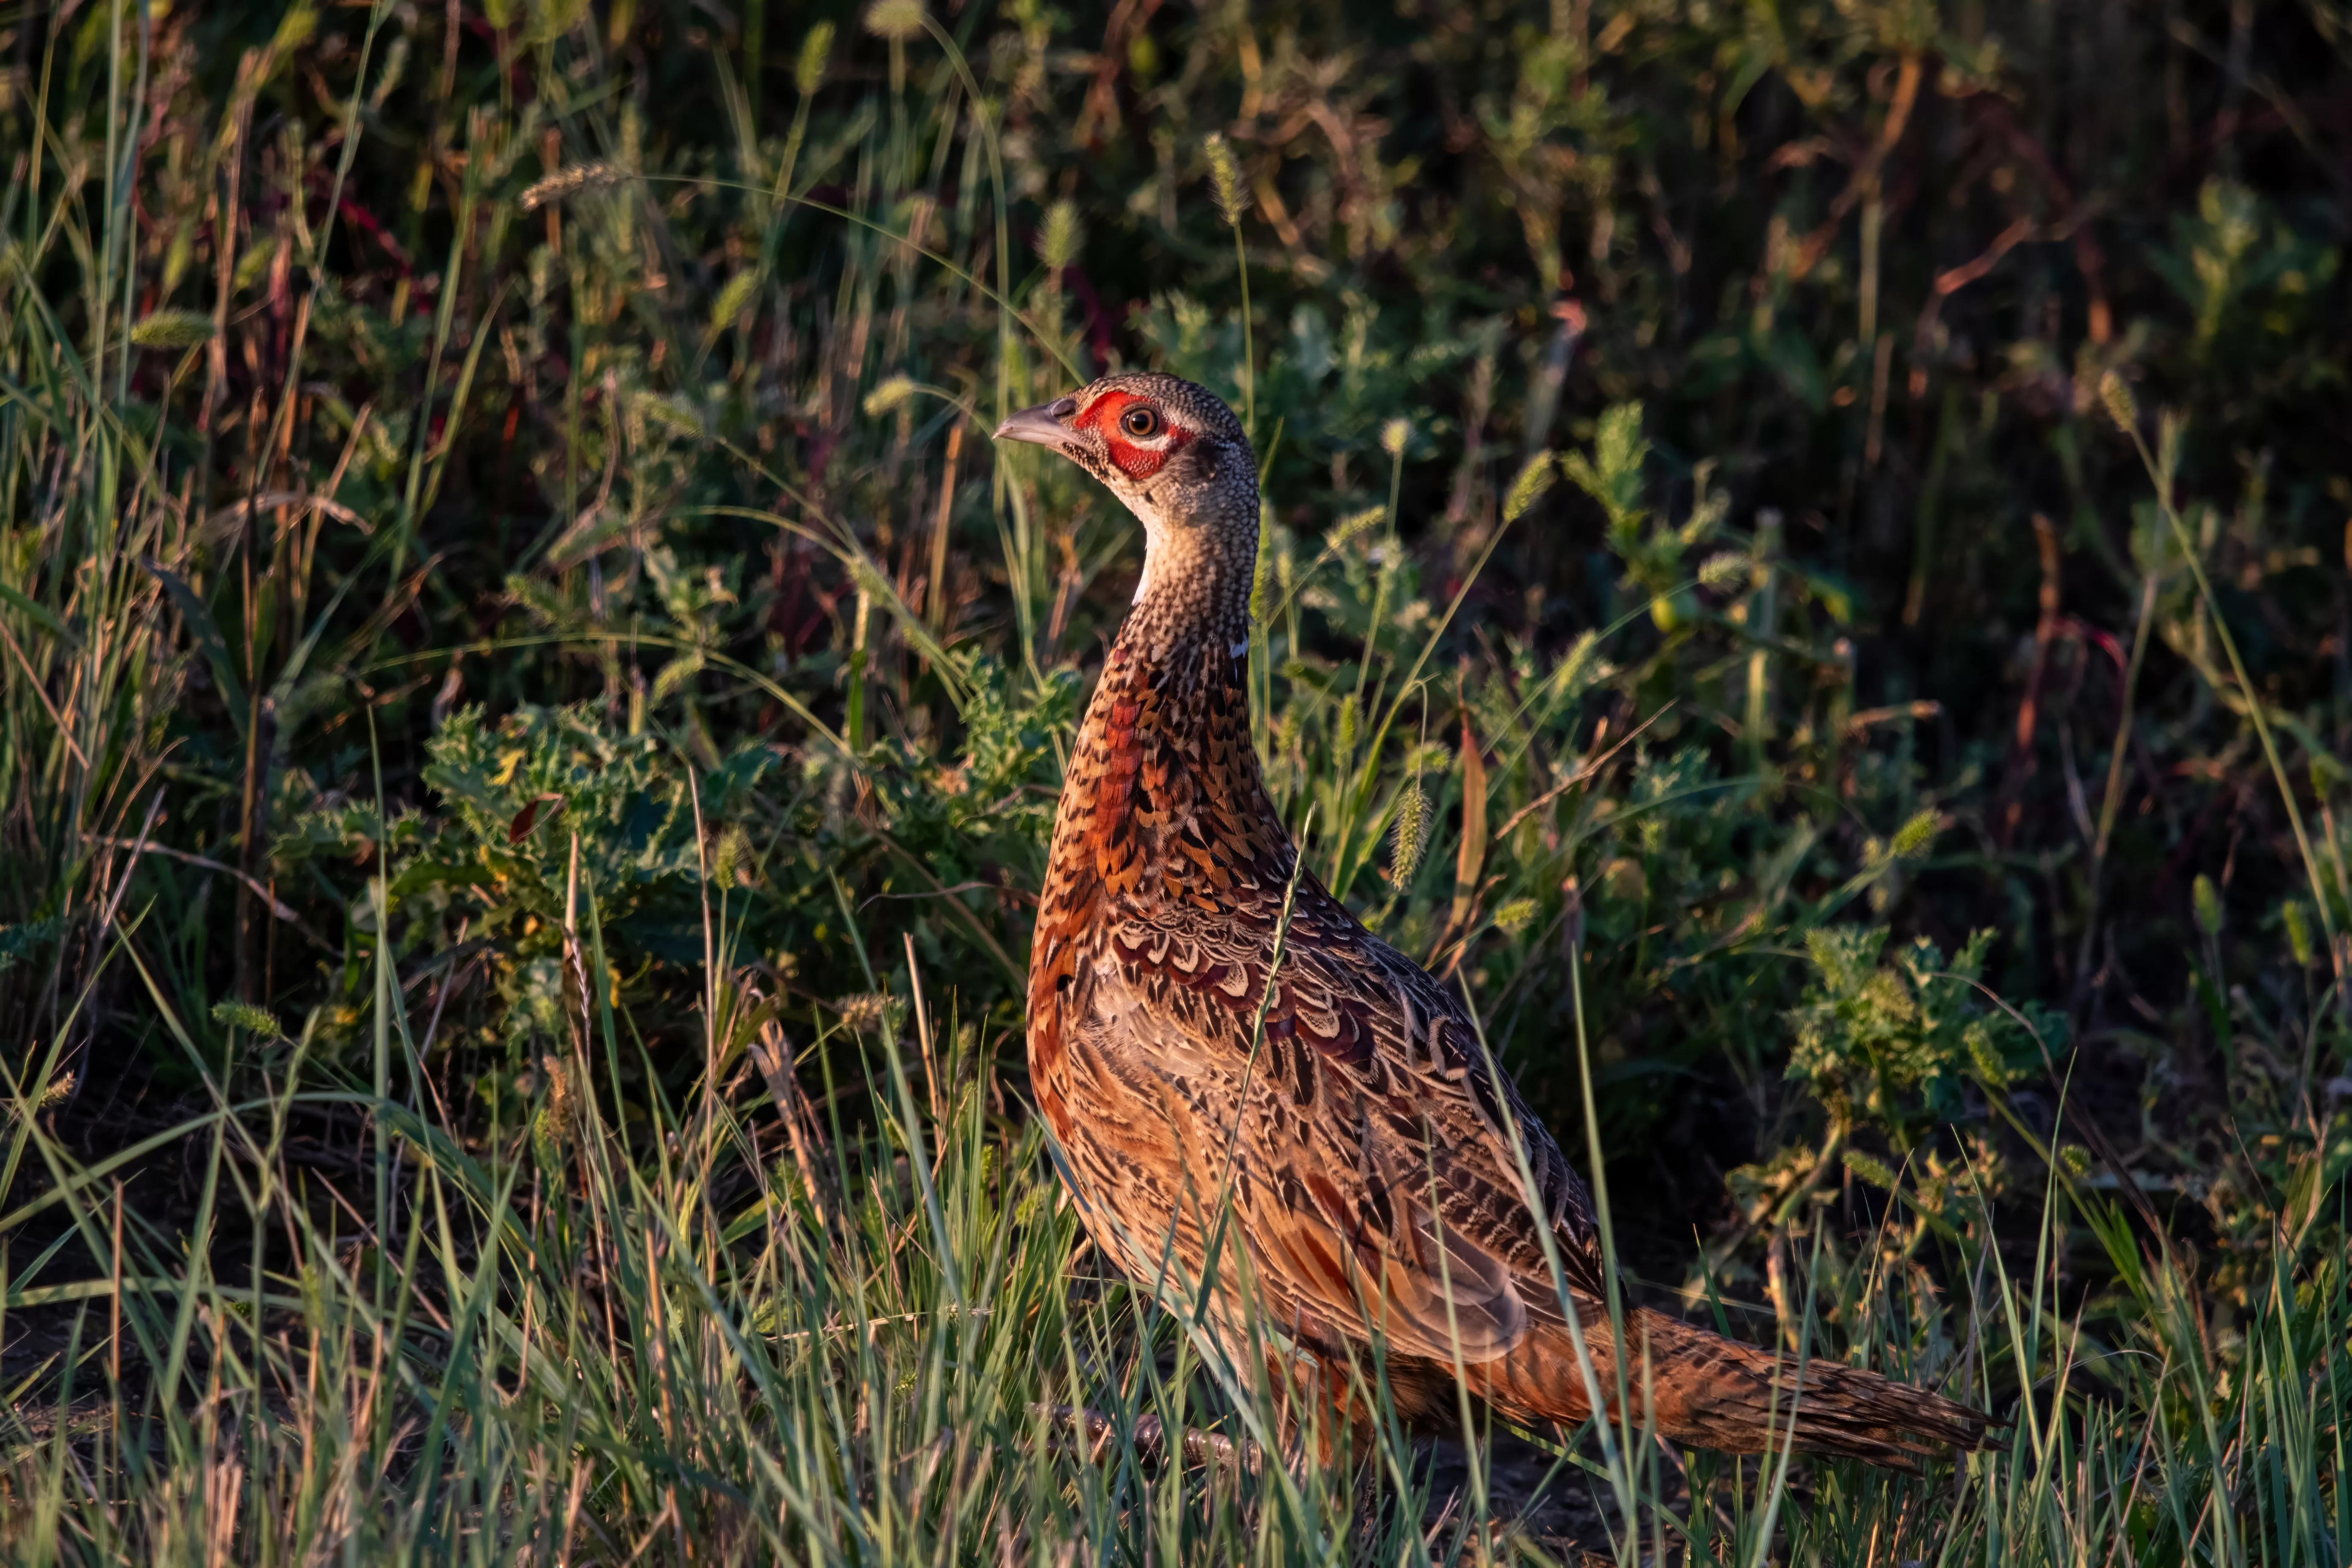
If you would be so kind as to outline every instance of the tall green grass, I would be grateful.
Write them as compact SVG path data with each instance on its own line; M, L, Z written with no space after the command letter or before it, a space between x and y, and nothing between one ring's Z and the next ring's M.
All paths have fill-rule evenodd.
M889 997L852 1023L737 1031L748 997L711 1017L719 1073L765 1096L701 1094L616 1121L627 1025L601 996L573 1017L530 1126L464 1128L437 1113L388 969L376 1023L388 1097L341 1089L317 1069L307 1036L211 1090L210 1109L154 1138L191 1145L198 1176L186 1242L121 1202L121 1176L143 1149L84 1163L19 1102L10 1156L47 1169L48 1190L5 1218L16 1232L46 1211L108 1267L89 1284L9 1286L11 1320L38 1311L51 1347L12 1394L4 1469L13 1553L26 1561L959 1561L1469 1562L1560 1552L1514 1524L1529 1500L1468 1487L1433 1498L1423 1450L1383 1425L1360 1470L1308 1463L1181 1462L1153 1431L1274 1432L1263 1391L1204 1373L1182 1324L1091 1264L1032 1125L1012 1130L992 1109L1000 1089L947 1013ZM1948 1292L1916 1283L1899 1208L1862 1252L1842 1256L1822 1233L1791 1258L1786 1311L1758 1325L1801 1354L1847 1356L2002 1404L2018 1424L2010 1446L1910 1479L1853 1465L1732 1467L1619 1432L1613 1452L1571 1445L1550 1485L1585 1496L1603 1525L1574 1545L1621 1561L2334 1562L2346 1537L2347 1273L2341 1255L2307 1258L2312 1207L2290 1216L2252 1316L2220 1335L2180 1258L2141 1239L2110 1201L2089 1196L2079 1216L2110 1250L2132 1331L2104 1342L2060 1305L2053 1252L2066 1225L2055 1187L2029 1272L2012 1273L1984 1226L1954 1236L1960 1269ZM372 1109L390 1144L387 1205L306 1202L327 1179L289 1161L288 1142L303 1121L350 1106ZM590 972L604 960L594 888L582 884L567 942ZM859 1085L804 1083L814 1063L858 1061ZM864 1129L841 1119L845 1086L875 1110Z
M2303 539L2334 481L2301 445L2248 465L2230 510L2189 491L2194 422L2142 419L2114 375L2170 375L2220 427L2326 373L2290 341L2336 254L2232 179L2176 215L2178 315L2084 346L2055 451L2077 504L2067 548L2114 578L2125 622L2113 712L2060 693L2071 580L2047 566L2021 699L1966 710L1885 628L1969 606L1943 579L2015 565L1935 516L1994 484L2003 395L1940 343L1967 305L1897 247L1873 163L1846 200L1761 204L1748 324L1694 329L1607 237L1652 222L1594 149L1621 132L1754 180L1821 153L1739 152L1742 88L1689 115L1606 62L1715 59L1729 22L1570 7L1518 21L1515 58L1444 57L1503 206L1416 209L1340 63L1501 26L1118 15L1084 75L1046 13L881 5L839 29L770 14L551 5L215 16L102 4L16 18L0 320L1 1005L9 1118L0 1185L0 1537L24 1561L1173 1562L2341 1563L2352 1295L2347 1282L2342 697L2319 684ZM1561 1539L1472 1444L1458 1491L1385 1416L1358 1467L1204 1460L1160 1434L1267 1438L1275 1409L1085 1247L1021 1097L1020 969L1059 759L1139 541L1067 468L983 450L995 417L1100 369L1106 341L1228 391L1253 416L1269 481L1251 668L1268 777L1328 885L1465 992L1629 1232L1709 1215L1705 1247L1627 1240L1638 1287L1747 1337L1935 1383L2015 1421L2009 1446L1904 1478L1848 1466L1673 1454L1640 1430L1538 1435L1583 1527ZM1965 19L1871 14L1862 33L1738 34L1774 115L1839 135L1860 103L1892 155L1929 44L1953 86L2004 79ZM1716 406L1741 389L1844 443L1836 539L1801 547L1757 474L1769 437ZM1789 214L1857 222L1864 285L1791 247ZM1874 563L1865 517L1924 473L1913 552ZM1890 347L1905 279L1916 284L1908 437ZM1591 229L1594 281L1567 291L1560 212ZM1084 262L1136 290L1134 316L1106 322ZM2226 861L2178 821L2231 820ZM1331 144L1284 153L1276 109ZM1142 140L1083 142L1134 114Z

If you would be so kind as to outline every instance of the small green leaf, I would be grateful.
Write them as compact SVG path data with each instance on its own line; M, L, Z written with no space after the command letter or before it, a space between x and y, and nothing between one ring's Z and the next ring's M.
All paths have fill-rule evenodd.
M0 583L0 600L27 616L72 650L79 651L81 644L78 637L45 608L16 589Z
M53 919L0 927L0 972L4 972L37 947L55 941L64 929L62 921Z

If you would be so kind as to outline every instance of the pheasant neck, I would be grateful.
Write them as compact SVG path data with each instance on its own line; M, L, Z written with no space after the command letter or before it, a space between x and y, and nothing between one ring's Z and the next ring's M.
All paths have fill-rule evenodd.
M1219 886L1286 879L1293 856L1289 837L1267 794L1251 734L1247 668L1248 557L1187 564L1187 571L1151 573L1106 662L1076 746L1053 847L1055 865L1116 900L1155 905L1202 903Z
M1254 551L1231 559L1200 548L1181 553L1155 537L1146 558L1143 582L1115 643L1087 718L1118 730L1127 703L1134 704L1133 735L1181 758L1213 742L1237 740L1236 762L1247 761L1234 777L1214 781L1253 797L1264 790L1250 741L1247 679L1248 600Z
M1117 644L1155 663L1173 661L1196 643L1214 654L1231 656L1246 649L1250 595L1255 553L1254 547L1227 552L1202 542L1177 542L1154 527L1133 606L1121 629Z

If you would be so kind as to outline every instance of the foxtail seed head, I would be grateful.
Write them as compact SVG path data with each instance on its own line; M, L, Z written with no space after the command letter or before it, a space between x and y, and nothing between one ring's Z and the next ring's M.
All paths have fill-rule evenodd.
M1408 783L1398 807L1393 834L1391 882L1400 889L1408 883L1415 871L1424 846L1428 815L1428 800L1417 778Z
M1515 522L1550 488L1557 477L1555 455L1548 450L1538 454L1525 465L1508 490L1503 506L1503 521Z
M1203 141L1203 150L1209 163L1220 214L1228 226L1237 227L1243 214L1251 204L1251 196L1244 184L1236 156L1222 132L1213 132Z
M1047 211L1036 242L1037 255L1048 269L1057 274L1076 261L1082 243L1082 233L1075 203L1066 198L1054 202Z
M878 0L866 13L864 24L866 30L873 35L895 41L903 41L924 31L926 13L919 0Z
M803 97L814 92L824 76L835 35L835 25L827 20L814 25L804 38L795 67L794 81L798 92Z
M2138 415L2135 399L2128 385L2116 371L2109 370L2102 374L2099 384L2100 396L2109 415L2119 429L2128 434L2137 429Z

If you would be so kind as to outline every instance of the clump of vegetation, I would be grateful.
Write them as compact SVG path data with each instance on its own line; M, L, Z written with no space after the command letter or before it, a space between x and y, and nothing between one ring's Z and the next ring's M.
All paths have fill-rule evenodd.
M1907 1145L1933 1128L1966 1119L1963 1090L1971 1081L1997 1093L2053 1062L2065 1043L2063 1016L2030 1001L2024 1013L2007 1015L1975 994L1995 931L1977 931L1948 963L1931 941L1922 937L1882 965L1888 932L1885 927L1834 926L1817 929L1807 936L1807 953L1819 974L1790 1015L1790 1076L1805 1083L1832 1118L1883 1126Z
M2017 1421L2012 1445L1920 1481L1831 1466L1671 1464L1636 1433L1583 1433L1553 1485L1593 1502L1583 1546L1720 1561L2339 1561L2350 1539L2346 1175L2352 1167L2352 679L2343 404L2346 32L2319 9L1591 4L1050 7L891 1L824 20L772 5L504 0L484 5L31 7L0 22L0 1061L11 1115L0 1216L0 1533L26 1559L1487 1561L1570 1549L1475 1454L1451 1508L1405 1441L1381 1434L1375 1507L1345 1475L1177 1464L1152 1426L1265 1431L1264 1394L1205 1374L1180 1323L1089 1262L1024 1100L1023 996L1029 916L1078 706L1132 589L1140 541L1080 473L987 444L997 418L1116 366L1163 366L1225 395L1249 423L1266 472L1249 669L1267 777L1319 877L1470 999L1495 1048L1570 1149L1598 1151L1632 1269L1738 1332L1936 1381Z

